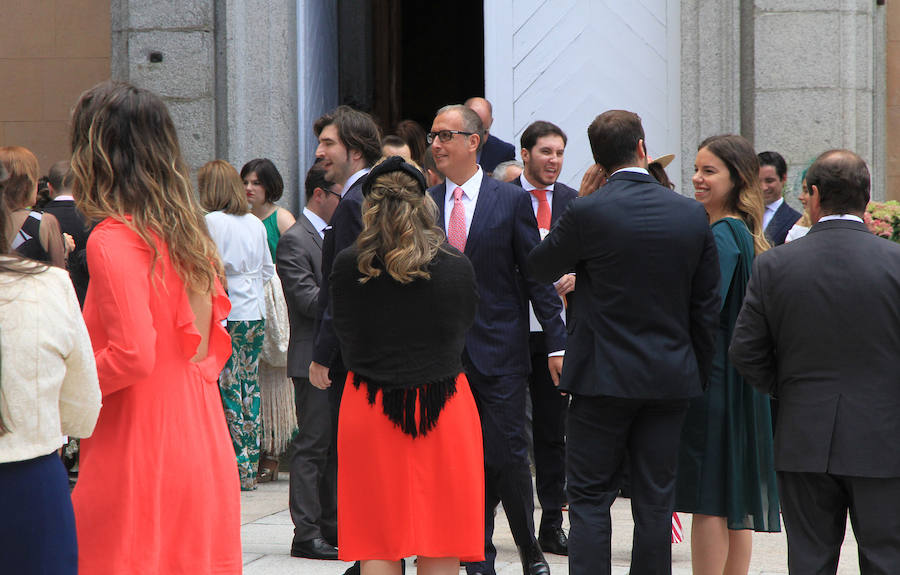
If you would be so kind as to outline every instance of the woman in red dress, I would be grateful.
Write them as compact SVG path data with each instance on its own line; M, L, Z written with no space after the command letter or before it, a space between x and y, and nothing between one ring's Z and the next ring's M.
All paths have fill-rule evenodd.
M458 575L459 562L484 560L484 496L482 439L479 416L460 362L465 335L474 318L477 295L472 265L459 251L444 242L443 232L435 225L436 206L426 193L423 174L396 155L374 167L363 187L363 230L356 244L338 254L332 267L331 286L334 326L349 373L341 402L338 432L338 550L342 560L361 560L362 575L400 574L400 558L418 555L418 571L424 575Z
M81 211L91 220L101 220L90 236L86 250L91 279L83 312L94 349L103 405L93 436L82 441L79 479L73 494L81 575L167 574L240 574L242 567L240 536L240 494L236 461L219 396L217 376L231 353L230 339L221 324L231 308L220 283L221 265L191 188L188 170L180 151L174 126L162 101L150 92L124 84L105 82L83 94L74 111L72 134L74 196Z

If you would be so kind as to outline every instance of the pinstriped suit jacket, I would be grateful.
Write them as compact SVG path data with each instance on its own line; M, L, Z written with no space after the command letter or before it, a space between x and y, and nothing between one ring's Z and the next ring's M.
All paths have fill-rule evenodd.
M525 274L527 257L532 248L541 242L529 195L520 187L497 181L485 176L482 181L466 243L464 254L469 258L475 270L479 296L479 302L475 320L466 337L466 350L478 371L488 376L528 374L530 370L528 300L532 303L546 335L548 349L552 351L565 349L566 331L560 316L562 306L554 288L549 284L536 282ZM444 211L447 185L443 183L428 190L439 207L438 224L444 229Z

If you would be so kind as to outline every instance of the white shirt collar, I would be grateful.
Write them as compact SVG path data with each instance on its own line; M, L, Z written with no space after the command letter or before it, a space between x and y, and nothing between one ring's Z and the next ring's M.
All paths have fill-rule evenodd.
M772 212L776 212L780 207L783 204L784 200L783 198L780 198L775 201L766 205L766 210L768 210Z
M68 194L61 194L52 199L54 200L52 201L74 201L74 197L72 195Z
M476 201L484 175L483 169L479 166L473 176L463 184L456 184L447 177L446 182L447 199L452 205L453 199L453 192L456 187L461 187L466 197L474 203Z
M633 167L628 167L622 168L616 171L612 174L610 176L614 175L620 172L629 172L640 173L645 175L649 175L648 170L635 166L631 166Z
M821 217L817 222L822 222L834 220L844 220L855 221L860 223L864 223L863 219L855 215L849 214L836 214L834 215L829 215Z
M320 217L315 213L305 206L302 211L303 215L310 221L320 236L320 237L324 238L324 231L329 225Z
M526 177L524 171L520 177L520 182L524 190L529 193L533 190L538 189L544 189L550 192L553 192L555 183L543 188L539 188L531 183Z
M349 177L345 183L341 193L342 195L353 186L353 184L370 171L370 168L363 168L355 173Z

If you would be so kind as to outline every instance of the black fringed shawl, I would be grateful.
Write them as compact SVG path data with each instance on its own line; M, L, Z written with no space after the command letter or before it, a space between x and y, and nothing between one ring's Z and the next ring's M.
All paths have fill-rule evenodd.
M404 432L414 437L427 434L436 424L440 413L446 403L456 392L456 378L462 372L461 355L465 342L465 334L474 319L477 296L474 272L469 261L454 248L446 244L430 263L431 279L401 284L385 273L361 285L355 245L342 251L334 261L330 282L333 325L340 342L343 360L354 375L353 385L366 384L369 404L374 404L380 389L385 415ZM415 417L417 405L419 414L418 426Z

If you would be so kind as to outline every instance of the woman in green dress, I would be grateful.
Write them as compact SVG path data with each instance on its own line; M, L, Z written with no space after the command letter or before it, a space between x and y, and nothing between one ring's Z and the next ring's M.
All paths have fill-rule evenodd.
M746 385L728 358L728 347L749 279L754 256L769 248L762 227L764 204L758 178L759 166L754 149L746 139L735 134L710 137L699 146L693 180L696 198L707 210L718 251L721 276L720 292L722 303L716 353L707 392L692 402L683 429L676 489L676 510L693 514L691 534L692 567L694 575L746 575L749 569L753 532L780 532L779 507L774 466L771 415L768 398Z

